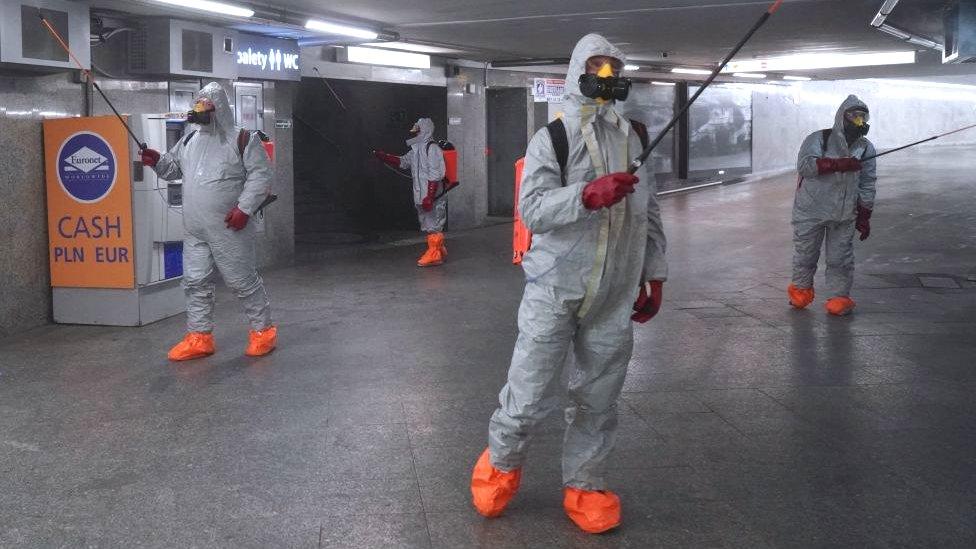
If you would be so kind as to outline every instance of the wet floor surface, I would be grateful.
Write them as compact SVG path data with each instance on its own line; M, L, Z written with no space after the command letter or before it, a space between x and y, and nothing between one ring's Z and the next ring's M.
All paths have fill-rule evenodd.
M310 262L265 273L280 328L280 349L264 359L245 358L246 326L229 292L220 291L216 356L178 366L165 361L165 351L182 334L181 316L139 329L64 326L40 328L0 344L0 546L5 547L607 547L973 547L976 543L976 367L976 187L963 150L893 155L883 162L872 239L857 245L856 315L828 319L820 297L808 311L791 311L785 297L790 261L789 215L795 179L791 175L762 183L717 188L663 200L671 267L664 308L655 321L637 328L635 351L624 393L619 443L609 475L624 504L624 526L612 534L594 537L579 533L562 513L559 469L560 417L542 425L525 470L522 490L504 517L487 522L469 508L469 469L485 445L487 421L505 374L516 332L515 314L522 288L521 270L511 266L509 225L451 234L449 264L437 269L416 269L419 244L327 251Z

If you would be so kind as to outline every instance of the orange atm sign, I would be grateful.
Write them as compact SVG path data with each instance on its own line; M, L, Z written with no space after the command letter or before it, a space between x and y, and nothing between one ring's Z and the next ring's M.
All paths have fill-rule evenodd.
M133 288L135 283L133 245L132 204L128 135L118 119L113 116L44 120L44 135L51 284L55 287L111 288Z

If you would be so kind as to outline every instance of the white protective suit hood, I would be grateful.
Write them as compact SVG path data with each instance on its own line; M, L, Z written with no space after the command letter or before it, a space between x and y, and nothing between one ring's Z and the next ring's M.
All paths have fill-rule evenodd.
M432 140L434 133L434 124L431 118L421 118L415 123L419 128L419 133L414 137L406 141L407 145L411 147L415 144L422 144Z
M845 131L845 112L852 108L859 107L868 112L868 106L856 96L852 94L843 102L836 113L835 120L828 148L828 154L833 157L843 157L850 156L852 148L856 146L857 140L848 147ZM862 136L858 141L866 138Z
M595 100L582 95L579 88L579 79L586 71L586 64L588 59L595 56L608 56L619 60L622 64L626 64L626 57L624 53L605 38L598 34L591 33L581 38L574 49L571 58L566 78L566 101L564 107L565 114L569 115L578 114L579 108L584 105L594 106L599 110L606 108L612 108L612 102L608 102L601 105Z
M199 91L197 95L197 99L208 99L214 104L215 108L211 124L207 125L199 125L200 131L211 133L218 133L225 137L236 137L237 130L235 126L235 117L228 96L221 86L215 82L211 82Z

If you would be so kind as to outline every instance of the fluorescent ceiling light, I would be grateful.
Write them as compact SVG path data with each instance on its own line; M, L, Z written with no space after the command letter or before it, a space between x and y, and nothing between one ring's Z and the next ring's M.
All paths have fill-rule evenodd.
M703 75L709 75L712 71L700 69L684 68L679 67L672 69L672 73L686 74Z
M628 64L624 66L624 70L627 71L636 71L640 69L640 66L636 65Z
M430 56L425 54L414 53L353 46L348 46L346 50L347 59L349 62L423 69L430 68Z
M810 77L800 76L796 76L788 75L783 77L784 80L799 81L810 81L811 79Z
M347 36L369 40L374 40L378 38L379 34L371 30L311 19L306 22L305 28L323 33Z
M752 72L829 69L865 66L873 66L915 63L916 55L914 51L902 51L900 52L845 54L819 53L815 54L801 54L765 59L734 61L727 66L726 72Z
M767 76L766 74L758 73L734 73L733 76L739 78L761 79L765 79Z
M676 83L671 82L653 81L651 83L652 85L663 86L676 86Z
M250 9L225 3L207 0L154 0L155 2L160 3L226 15L248 18L254 16L254 11Z
M404 51L408 51L432 54L444 54L457 52L457 50L444 47L434 46L422 44L417 44L399 41L391 41L389 42L376 42L360 44L362 46Z

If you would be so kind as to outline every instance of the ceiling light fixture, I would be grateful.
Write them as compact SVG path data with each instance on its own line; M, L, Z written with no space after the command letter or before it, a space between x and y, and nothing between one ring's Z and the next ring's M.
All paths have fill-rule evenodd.
M154 0L155 2L165 4L186 8L239 17L249 18L253 16L255 12L250 9L226 3L207 0Z
M347 36L369 40L375 40L380 36L377 32L366 29L328 22L311 19L306 22L305 28L311 30L328 34Z
M678 67L672 69L672 73L684 74L703 75L709 75L712 71L700 69L686 68Z
M763 79L767 78L767 74L757 73L744 73L738 72L733 74L734 77L740 78L759 79Z
M916 55L914 51L901 51L897 52L850 54L819 53L815 54L801 54L765 59L734 61L728 64L724 72L748 72L830 69L851 67L908 64L916 63Z
M788 75L783 77L783 80L796 81L808 81L812 80L812 78L804 76L796 76Z
M345 57L348 62L411 68L427 69L431 67L429 55L423 54L354 46L345 47Z
M672 82L654 81L651 82L652 85L663 86L676 86L676 83Z
M445 47L435 46L398 41L392 41L388 42L374 42L361 44L361 46L381 48L394 50L415 52L420 53L435 54L442 53L440 54L452 53L458 50Z
M625 71L636 71L640 69L640 66L638 65L627 64L623 67Z

